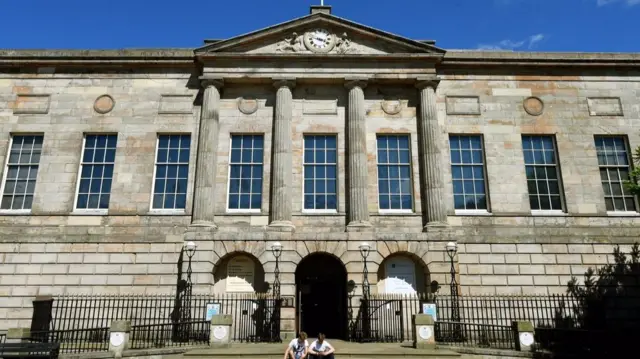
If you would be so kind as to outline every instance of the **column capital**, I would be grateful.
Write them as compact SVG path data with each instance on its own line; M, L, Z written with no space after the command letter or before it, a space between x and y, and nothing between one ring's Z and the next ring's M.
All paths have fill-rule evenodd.
M421 77L423 78L418 78L417 77L415 86L420 90L430 87L434 89L434 91L436 90L440 82L440 79L436 77Z
M221 89L224 84L224 79L220 78L213 78L199 77L201 86L205 89L212 86L218 88L216 89Z
M276 88L289 87L287 88L293 89L296 85L296 79L294 78L282 78L274 77L276 78L272 78L273 82L273 86Z
M367 86L367 83L368 79L366 78L345 78L345 82L344 86L349 90L350 90L355 87L359 87L363 89Z

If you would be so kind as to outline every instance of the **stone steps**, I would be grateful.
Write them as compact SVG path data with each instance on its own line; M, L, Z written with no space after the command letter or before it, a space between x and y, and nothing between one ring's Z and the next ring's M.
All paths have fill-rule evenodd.
M335 357L338 359L397 359L401 358L406 359L430 358L455 359L460 358L461 355L455 352L444 349L417 349L397 343L369 343L365 344L330 341L336 349ZM286 344L232 344L231 346L223 348L209 348L197 349L189 351L184 354L184 359L207 359L211 358L224 359L282 359L283 357Z

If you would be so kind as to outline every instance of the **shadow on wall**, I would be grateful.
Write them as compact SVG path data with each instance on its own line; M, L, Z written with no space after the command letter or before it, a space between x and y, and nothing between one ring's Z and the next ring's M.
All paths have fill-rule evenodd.
M584 284L580 285L575 277L568 284L568 292L577 299L576 305L556 311L554 327L536 327L537 357L544 358L552 357L557 358L601 358L615 356L625 357L637 351L637 337L640 332L640 248L636 242L628 255L622 252L618 246L613 252L614 262L596 270L589 268L584 276Z

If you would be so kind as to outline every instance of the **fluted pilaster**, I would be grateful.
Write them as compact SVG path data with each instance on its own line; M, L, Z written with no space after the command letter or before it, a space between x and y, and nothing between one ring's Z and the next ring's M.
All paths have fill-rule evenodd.
M273 83L277 90L276 94L275 115L273 123L274 128L273 130L272 151L273 155L272 178L271 184L272 188L272 195L270 205L270 211L271 219L270 226L283 229L293 228L292 220L292 198L291 194L292 178L292 112L293 100L292 89L295 85L295 81L286 79L288 80L277 80Z
M222 80L206 79L201 82L204 89L204 93L202 102L198 142L196 172L192 221L193 225L201 226L216 227L214 219L215 188L216 164L219 130L219 118L220 90L223 84Z
M441 167L441 152L440 147L442 142L440 126L438 122L435 91L439 82L437 79L432 79L418 82L417 87L419 91L420 107L419 119L420 153L419 152L421 165L424 172L421 177L422 181L422 200L426 202L426 217L427 227L447 226L447 219L446 208L443 196L444 190Z
M349 197L348 228L370 227L368 207L368 174L366 140L366 124L365 99L363 90L367 83L363 80L352 80L345 83L348 90L347 120L348 150L348 189Z

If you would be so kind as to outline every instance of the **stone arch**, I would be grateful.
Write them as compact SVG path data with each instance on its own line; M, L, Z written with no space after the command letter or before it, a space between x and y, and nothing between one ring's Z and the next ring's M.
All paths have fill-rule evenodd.
M347 256L348 252L347 244L343 241L299 241L294 249L298 255L292 262L297 266L307 257L314 254L328 254L340 261L344 265L346 266L345 257Z
M214 283L213 289L214 293L247 292L268 292L268 285L265 281L265 273L263 265L257 257L252 253L241 251L235 251L226 254L219 258L213 269Z
M377 277L378 293L410 294L414 293L421 294L430 292L430 279L431 275L428 266L421 257L416 254L405 251L399 251L385 256L377 269Z

